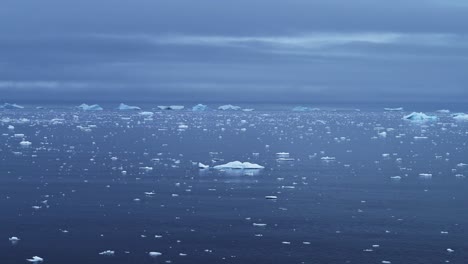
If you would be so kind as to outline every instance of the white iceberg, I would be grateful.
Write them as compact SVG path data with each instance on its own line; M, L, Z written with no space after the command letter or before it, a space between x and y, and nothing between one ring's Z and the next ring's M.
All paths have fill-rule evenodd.
M437 117L435 116L430 116L425 114L421 112L414 112L410 114L403 117L404 120L417 121L417 122L426 121L433 121L437 120Z
M78 108L84 111L100 111L104 109L100 106L96 104L91 105L85 104L84 103L80 105L79 104Z
M23 139L20 143L21 146L30 146L32 143L29 141L27 141Z
M9 240L13 245L15 245L21 240L17 237L13 236L14 237L10 237Z
M204 163L199 162L198 164L198 168L201 169L207 169L211 166L207 165L203 164Z
M385 111L403 111L404 110L403 107L400 107L396 108L384 108Z
M468 121L468 114L464 113L455 113L457 114L453 114L452 116L455 120L460 121Z
M156 106L161 110L183 110L184 108L184 106L178 105L174 105L166 106L162 105L160 106Z
M2 105L0 105L0 108L3 109L22 109L25 107L15 104L5 103Z
M445 114L450 113L450 110L444 109L440 109L442 110L437 110L438 113L447 113Z
M116 251L109 250L105 250L107 251L100 252L99 255L110 256L114 256L115 252Z
M232 110L236 111L242 109L240 108L242 107L233 105L227 104L229 105L223 105L218 107L219 110L223 110L224 111L228 110Z
M133 106L127 105L123 103L120 103L119 108L118 106L118 110L141 110L141 108L137 106Z
M143 111L145 112L140 112L139 115L146 117L150 117L154 115L154 113L153 112Z
M149 252L149 256L152 257L157 257L162 255L162 253L158 252Z
M213 167L215 169L257 169L264 169L264 167L260 165L248 162L233 161L222 165L218 165Z
M198 104L192 107L192 111L204 111L208 110L208 106L203 104Z
M301 106L297 106L293 108L292 111L303 112L312 110L308 107Z
M25 259L29 262L34 263L40 263L44 261L44 259L40 257L36 256L31 257L33 258L27 259Z

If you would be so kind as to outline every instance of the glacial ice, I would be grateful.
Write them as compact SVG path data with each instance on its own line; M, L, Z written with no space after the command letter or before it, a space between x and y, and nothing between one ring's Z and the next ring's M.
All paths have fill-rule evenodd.
M109 250L105 250L107 251L100 252L99 255L110 256L114 256L115 252L116 251Z
M198 104L192 107L192 111L204 111L208 110L208 106L203 104Z
M224 111L228 110L232 110L236 111L242 109L240 108L242 107L233 105L227 104L229 105L223 105L218 107L219 110L224 110Z
M297 106L293 108L292 111L296 111L301 112L309 111L312 110L308 107L301 106Z
M437 120L437 117L435 116L430 116L425 114L421 112L414 112L410 114L403 117L404 120L417 121L415 122L428 121L432 121Z
M80 105L79 104L78 108L84 111L102 111L103 109L102 107L96 104L90 105L84 103Z
M260 165L248 162L232 161L234 162L229 162L225 164L221 165L214 166L213 168L216 169L264 169L264 167Z
M2 105L0 105L0 109L24 109L24 107L16 104L5 103Z
M183 110L184 108L184 106L180 105L172 105L168 106L160 105L161 106L156 106L161 110Z
M141 110L141 108L137 106L133 106L127 105L123 103L120 103L119 108L118 106L118 110Z
M385 111L403 111L404 110L403 107L400 107L396 108L384 108Z
M453 114L452 116L455 120L460 121L468 121L468 114L464 113L455 113L457 114Z
M31 257L33 258L27 259L28 262L35 263L40 263L44 261L44 259L40 257L36 256Z
M157 257L162 255L162 253L158 252L149 252L149 256L152 257Z

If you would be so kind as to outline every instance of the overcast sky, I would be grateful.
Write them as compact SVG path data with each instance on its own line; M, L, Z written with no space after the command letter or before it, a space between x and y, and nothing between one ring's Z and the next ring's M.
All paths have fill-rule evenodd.
M237 0L233 1L209 0L2 0L0 6L0 100L80 100L88 102L101 101L223 101L320 102L349 101L468 101L468 1L464 0L319 0Z

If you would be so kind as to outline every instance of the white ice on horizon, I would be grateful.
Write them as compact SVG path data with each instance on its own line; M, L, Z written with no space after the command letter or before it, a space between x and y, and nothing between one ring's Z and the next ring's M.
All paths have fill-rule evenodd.
M464 113L457 113L452 115L453 119L457 120L458 121L468 121L468 114Z
M435 116L430 116L425 114L421 112L414 112L410 114L403 117L404 120L414 121L418 122L427 121L432 121L437 120L437 117Z
M16 104L5 103L2 105L0 105L0 109L24 109L24 107Z
M234 162L229 162L225 164L219 165L212 167L215 169L264 169L264 166L248 162L232 161Z
M127 105L123 103L120 103L119 107L118 105L118 110L141 110L141 108L137 106L133 106Z
M97 104L89 105L84 103L80 105L79 104L78 108L84 111L102 111L103 109L102 107Z
M224 111L228 110L232 110L236 111L241 109L241 107L239 106L237 106L229 104L227 105L223 105L218 107L219 110L223 110Z
M168 106L160 105L161 106L156 106L161 110L183 110L184 108L184 106L180 105L172 105Z
M208 106L203 104L198 104L192 107L192 111L204 111L208 110Z

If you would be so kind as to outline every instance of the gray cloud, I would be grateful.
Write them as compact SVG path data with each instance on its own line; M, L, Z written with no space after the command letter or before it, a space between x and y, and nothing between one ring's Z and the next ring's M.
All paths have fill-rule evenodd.
M467 92L468 78L464 70L468 67L468 7L461 1L390 1L369 0L346 2L336 0L320 1L293 0L289 1L243 0L228 3L214 0L190 1L186 0L164 1L138 0L134 1L104 0L97 2L88 0L67 3L56 0L29 2L6 0L0 10L0 90L5 100L37 99L116 100L200 100L307 101L442 100L453 101L468 100Z

